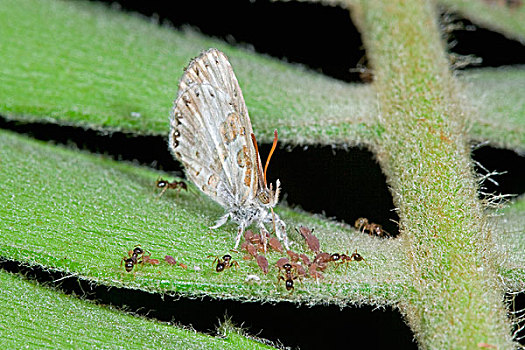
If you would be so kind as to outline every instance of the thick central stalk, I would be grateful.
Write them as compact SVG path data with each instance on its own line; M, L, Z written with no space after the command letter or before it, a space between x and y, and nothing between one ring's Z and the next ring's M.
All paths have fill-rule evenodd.
M448 69L448 64L440 38L435 14L430 3L420 0L360 0L355 7L355 18L360 27L375 76L374 84L378 95L381 124L384 128L377 153L382 166L388 177L395 203L399 210L401 235L411 273L406 287L407 299L400 305L421 346L425 348L447 349L456 348L475 348L482 343L496 345L500 348L512 348L509 323L503 301L503 292L498 280L492 259L489 233L484 227L483 207L477 197L477 186L471 164L466 128L468 113L455 80Z

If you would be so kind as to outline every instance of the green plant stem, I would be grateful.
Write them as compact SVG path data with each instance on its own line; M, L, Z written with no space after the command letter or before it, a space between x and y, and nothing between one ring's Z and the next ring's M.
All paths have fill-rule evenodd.
M472 169L465 127L469 111L465 106L455 80L449 72L444 48L441 43L431 2L419 0L374 1L362 0L356 7L356 22L360 24L369 59L375 71L375 85L378 96L380 117L384 130L377 152L379 160L387 176L401 220L400 225L407 260L411 266L410 283L407 287L407 300L400 305L421 347L437 349L464 348L476 348L478 343L486 343L503 348L512 348L511 329L503 302L503 289L498 280L493 258L490 233L486 228L482 203L477 200L477 186Z

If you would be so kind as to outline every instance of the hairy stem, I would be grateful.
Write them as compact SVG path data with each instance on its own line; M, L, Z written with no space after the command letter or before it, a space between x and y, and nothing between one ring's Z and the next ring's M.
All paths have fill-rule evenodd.
M406 288L408 298L400 305L422 348L475 348L481 343L496 345L500 348L512 348L511 328L506 316L503 289L498 279L491 252L490 233L486 228L482 204L477 198L477 186L472 169L465 122L469 114L455 80L449 71L444 48L441 43L435 14L430 2L418 0L372 1L362 0L356 4L354 14L363 34L368 56L375 73L375 86L378 96L381 123L384 128L377 154L388 179L401 220L400 227L410 274Z

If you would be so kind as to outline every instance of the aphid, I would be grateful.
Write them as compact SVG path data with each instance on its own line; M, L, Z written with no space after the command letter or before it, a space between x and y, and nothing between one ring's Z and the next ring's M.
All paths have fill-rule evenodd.
M256 260L259 267L260 267L264 274L267 274L268 272L268 268L269 264L268 261L265 256L261 255L257 255Z
M149 258L143 262L146 263L153 265L158 265L160 264L160 260L159 259Z
M271 237L268 243L270 247L274 250L278 252L283 252L283 249L281 244L277 238L273 237Z
M317 263L312 263L309 267L308 272L310 277L317 279L322 279L323 277L322 273L316 270L320 267L319 266Z
M216 256L214 261L213 264L217 263L216 264L215 268L216 272L221 272L232 267L233 266L239 267L239 265L236 261L232 259L231 255L227 254L222 257L222 259L217 256ZM214 257L212 256L207 256L210 257Z
M176 260L172 256L166 255L164 260L170 265L175 265L177 264Z
M230 219L239 225L234 248L238 247L244 230L252 224L256 224L264 235L268 232L264 224L271 223L278 238L288 247L288 241L285 224L273 210L279 199L280 181L268 186L266 173L272 155L277 145L278 134L275 129L273 145L263 169L255 137L240 87L226 56L216 49L209 49L192 61L186 69L179 83L179 90L170 119L169 147L171 152L184 166L187 177L202 191L222 206L226 212L211 229L221 227Z
M246 241L241 244L241 250L242 250L246 251L249 255L247 260L254 256L254 259L257 255L257 247L252 244Z
M298 277L293 266L289 263L285 264L280 269L280 270L284 275L284 276L280 274L278 277L278 282L282 281L281 280L285 281L285 286L288 291L293 291L294 289L294 280L298 278Z
M295 262L299 261L299 254L296 253L290 250L287 250L287 255L291 258L289 259L293 262Z
M301 254L299 255L301 259L306 266L308 266L312 263L311 262L307 255L305 254Z
M155 184L156 188L162 188L161 192L158 197L161 197L167 189L177 189L180 193L180 190L186 190L187 192L187 186L185 182L183 181L175 181L170 182L159 177L160 178L156 180Z
M304 226L301 226L296 230L304 237L309 249L316 253L320 252L320 244L318 239L314 234L313 236L313 231L308 228Z
M286 264L289 263L289 259L285 257L283 257L279 259L278 260L275 265L276 266L280 269Z
M164 259L164 261L170 265L177 265L177 264L181 267L185 269L187 268L187 265L186 265L182 263L177 263L177 261L172 256L166 255Z

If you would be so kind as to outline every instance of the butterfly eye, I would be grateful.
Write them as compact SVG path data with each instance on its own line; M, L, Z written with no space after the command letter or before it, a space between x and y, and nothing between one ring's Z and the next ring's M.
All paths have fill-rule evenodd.
M268 204L270 201L270 200L269 196L267 192L263 190L258 195L259 200L264 204Z

